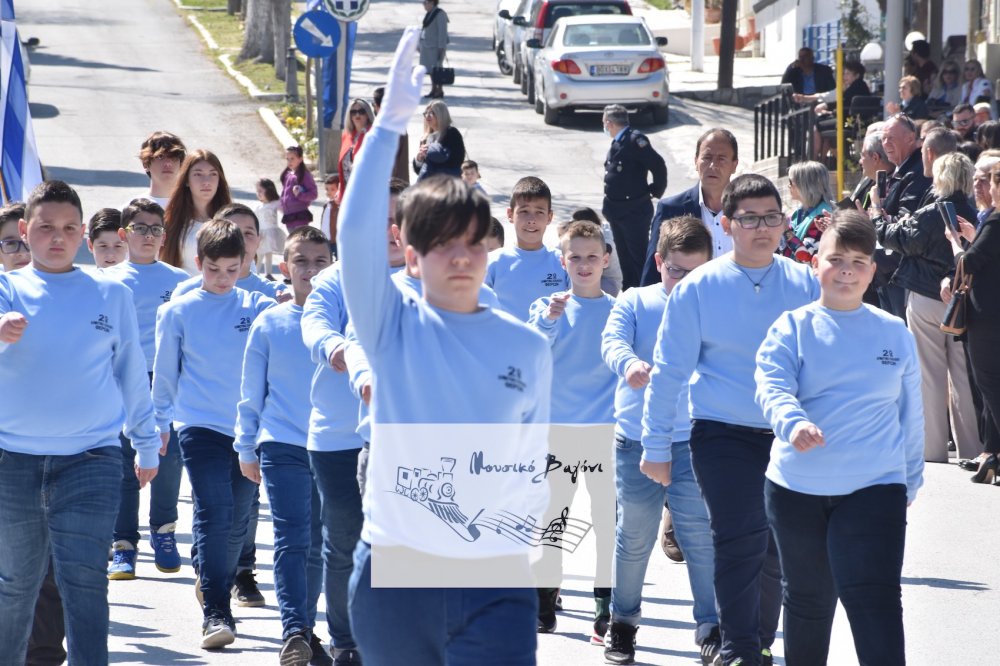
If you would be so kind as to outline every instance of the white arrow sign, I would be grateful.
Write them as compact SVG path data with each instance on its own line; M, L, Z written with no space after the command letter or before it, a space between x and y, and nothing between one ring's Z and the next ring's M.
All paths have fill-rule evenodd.
M332 36L326 35L309 19L302 20L301 26L304 30L314 37L318 44L324 47L334 47Z

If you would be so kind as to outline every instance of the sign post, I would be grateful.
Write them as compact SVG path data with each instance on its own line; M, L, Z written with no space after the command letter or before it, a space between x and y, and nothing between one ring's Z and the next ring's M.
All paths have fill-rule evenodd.
M320 174L325 175L327 171L326 148L323 117L322 60L334 55L341 39L341 29L337 20L329 13L318 10L311 10L302 14L296 22L293 31L295 42L300 51L315 62L315 76L317 107L317 123L316 127L317 149L317 166Z

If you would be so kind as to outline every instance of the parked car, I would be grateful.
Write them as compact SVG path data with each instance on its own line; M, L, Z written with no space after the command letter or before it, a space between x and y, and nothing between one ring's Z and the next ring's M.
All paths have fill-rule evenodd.
M496 54L500 71L503 75L510 75L513 70L513 63L505 48L505 37L512 27L510 24L511 12L516 12L518 6L522 0L498 0L497 7L494 17L492 48Z
M534 61L535 109L549 125L558 124L560 113L581 109L602 110L607 104L618 103L632 110L650 110L655 123L663 124L669 121L669 79L665 61L658 49L666 44L666 37L654 37L642 18L629 16L576 16L558 19L544 46L531 39L538 53Z
M507 60L511 64L514 83L519 85L524 67L520 60L521 50L521 44L526 37L528 31L527 14L532 3L539 0L520 0L513 12L503 9L498 12L498 18L506 20L503 45Z
M519 57L515 60L520 62L523 68L521 79L521 92L527 96L529 104L535 104L535 90L533 64L538 48L527 45L528 39L537 39L539 44L544 44L548 38L555 21L565 17L587 15L613 16L618 15L631 15L631 8L626 0L531 0L527 19L529 31L521 43Z

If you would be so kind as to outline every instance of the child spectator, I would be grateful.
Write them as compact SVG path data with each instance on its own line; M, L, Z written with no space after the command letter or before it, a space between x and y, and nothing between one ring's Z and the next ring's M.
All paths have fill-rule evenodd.
M479 171L478 164L472 160L465 160L461 165L461 179L468 185L476 189L485 194L485 190L479 182L481 177Z
M677 416L677 396L695 371L699 377L689 386L692 424L690 439L691 460L710 515L715 555L715 590L723 642L721 654L726 663L769 664L780 611L780 570L763 507L763 482L773 434L754 398L753 368L756 352L769 327L782 312L816 300L819 288L806 266L774 254L786 224L778 191L770 180L750 173L733 179L723 193L723 230L733 238L733 251L709 262L673 289L654 352L654 362L644 404L641 472L665 486L671 482L671 448Z
M848 616L859 663L905 664L905 656L900 583L908 507L923 482L924 437L920 368L914 339L904 322L861 301L875 273L876 234L868 217L856 211L838 211L823 237L812 266L822 288L819 300L783 314L773 323L756 356L756 400L775 432L764 488L767 519L775 539L782 568L785 658L788 664L821 664L827 662L833 616L839 598Z
M260 230L260 244L257 250L258 257L257 268L257 273L263 273L268 280L275 281L272 274L273 266L273 254L280 254L284 251L286 233L278 223L278 215L280 211L280 199L273 181L266 178L260 178L256 184L256 194L260 203L255 210Z
M305 664L326 654L314 630L317 603L323 581L321 505L306 449L310 406L309 379L314 367L307 347L302 342L301 320L303 305L312 288L311 279L332 262L328 240L319 230L307 225L294 230L287 239L280 271L290 278L294 299L261 313L251 328L244 357L235 446L244 476L256 484L265 483L273 517L274 535L274 578L282 625L282 646L279 657L282 663Z
M601 338L615 299L601 290L601 275L609 260L606 243L599 225L586 221L571 222L560 236L561 262L569 277L571 291L537 299L531 306L528 323L546 336L552 349L554 374L559 380L552 383L551 420L553 424L580 426L613 423L615 376L601 358ZM611 470L610 450L607 446L610 430L596 448L588 445L588 435L577 428L572 436L574 451L559 451L561 437L552 437L552 451L561 461L572 456L588 459L588 465L607 463L602 468L587 474L587 486L592 508L591 518L598 544L595 582L611 580L613 516L605 513L612 505L614 478L603 470ZM594 587L595 613L592 642L601 645L609 623L611 589L603 587ZM539 588L539 632L552 633L556 625L556 588ZM561 509L572 505L576 485L559 480L552 484L549 517L558 516Z
M193 276L199 273L195 261L197 250L196 236L199 229L223 207L232 202L229 188L221 163L216 155L208 150L198 149L187 156L182 164L175 188L166 206L164 219L167 229L161 256L162 261L186 271Z
M151 200L165 209L178 181L182 163L186 156L186 149L181 139L175 135L164 131L154 131L142 143L138 157L146 174L151 179L148 191L139 196Z
M614 585L611 597L611 628L605 643L605 661L617 664L633 663L635 654L636 634L641 618L642 587L656 536L650 526L656 524L665 501L669 500L676 538L687 560L687 572L694 600L695 642L700 646L703 663L712 664L721 646L713 585L714 563L710 528L706 508L691 467L689 443L691 425L686 382L677 395L677 413L671 449L671 484L665 488L640 472L643 397L652 367L653 352L670 291L691 272L711 259L713 248L712 234L700 219L686 215L662 223L654 258L662 283L627 290L618 298L603 334L602 353L605 361L618 377L615 399L615 445L618 518L615 542Z
M127 261L104 271L107 277L125 284L131 291L136 311L140 340L151 387L155 352L155 327L158 308L170 300L175 287L188 277L186 272L157 260L165 233L162 207L148 199L134 199L122 212L121 219L124 228L117 232L127 245L129 257ZM180 570L181 562L175 539L182 465L176 433L171 427L168 443L160 458L159 472L151 485L149 515L150 539L156 568L163 573L175 573ZM139 540L139 486L133 474L123 473L120 502L113 535L113 560L106 571L110 580L130 580L135 578L136 557ZM121 434L121 447L124 473L134 468L136 452L130 441Z
M18 230L32 249L32 264L0 277L0 383L8 389L0 434L0 528L4 544L0 551L0 604L0 641L6 661L24 664L32 614L51 556L64 603L69 663L108 664L107 537L112 532L120 494L122 467L118 433L124 430L137 450L138 463L133 471L142 487L157 475L159 443L131 295L123 285L72 266L83 237L82 207L77 193L62 181L44 181L31 192Z
M336 258L336 241L337 221L339 209L338 195L340 179L337 174L332 174L325 179L324 184L327 201L324 205L321 213L320 230L329 240L333 256Z
M289 231L308 224L314 219L309 209L309 204L317 198L318 194L315 182L311 174L304 164L302 146L295 145L286 148L286 167L278 178L282 185L281 199L282 221Z
M603 271L601 285L603 291L613 296L617 296L621 290L623 279L621 267L614 244L613 233L610 224L606 221L594 210L588 207L581 207L571 213L571 220L588 220L600 226L607 246L610 259L608 267Z
M545 229L552 220L551 194L547 185L537 177L529 176L521 179L515 184L507 211L508 219L513 223L517 240L516 247L500 249L490 254L485 283L496 292L502 309L523 321L527 320L530 307L537 299L568 288L568 277L561 263L558 250L545 247L542 240Z
M548 421L552 361L544 338L505 313L478 307L479 287L487 267L484 240L489 227L489 205L485 198L454 177L427 178L408 191L402 208L407 262L417 266L424 287L421 300L405 299L389 277L381 221L387 217L385 198L367 194L389 178L400 135L418 105L423 76L412 74L419 30L407 28L396 52L384 105L367 139L346 194L339 231L344 295L356 335L369 360L377 387L372 396L372 427L408 424L525 424ZM395 462L385 439L372 444L366 491L365 524L357 547L351 583L351 627L367 664L402 664L480 663L527 664L535 662L535 591L524 588L405 588L373 587L372 558L389 534L397 545L422 553L435 552L424 534L382 512L373 512L374 479L396 478ZM418 385L451 387L448 401L435 391L416 390ZM509 449L497 452L504 456L525 456L512 441ZM386 640L385 627L396 627L392 640ZM519 560L527 566L527 555L518 548ZM509 374L511 381L497 380Z
M491 217L490 228L486 240L487 251L490 252L503 248L505 243L505 231L501 222L494 217Z
M230 609L230 589L234 581L237 561L244 543L254 485L243 476L233 447L243 354L250 327L258 315L275 302L261 294L234 288L245 259L244 235L234 222L216 219L199 230L197 264L202 273L202 286L163 305L158 312L156 331L157 350L154 363L153 396L157 420L164 434L172 421L177 431L182 457L190 479L195 508L192 532L197 553L193 558L197 577L196 587L203 601L202 649L221 648L235 641L235 624Z
M21 202L12 202L0 208L0 261L5 272L9 272L31 264L31 256L27 244L21 237L19 230L19 222L24 217L25 205Z
M97 268L110 268L124 261L127 254L127 246L124 240L118 235L121 227L121 211L111 208L103 208L93 215L87 226L87 242L88 248L93 255Z

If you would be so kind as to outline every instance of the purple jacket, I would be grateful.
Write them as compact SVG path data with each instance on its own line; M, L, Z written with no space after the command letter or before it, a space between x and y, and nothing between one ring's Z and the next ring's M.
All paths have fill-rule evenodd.
M280 198L281 208L284 215L302 212L308 210L309 204L317 198L318 194L317 187L313 178L308 170L303 170L304 176L301 181L297 178L294 171L286 169L281 175L282 189ZM294 185L300 185L303 189L297 196L292 193Z

